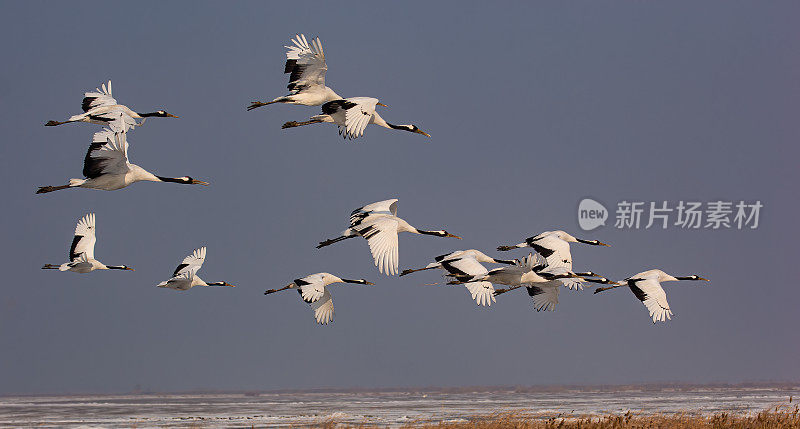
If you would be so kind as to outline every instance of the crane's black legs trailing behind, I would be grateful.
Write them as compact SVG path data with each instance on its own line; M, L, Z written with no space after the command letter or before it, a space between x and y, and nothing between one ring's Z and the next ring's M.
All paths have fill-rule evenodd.
M307 125L317 123L321 123L325 121L311 119L313 120L311 120L302 122L293 121L287 122L286 123L282 125L282 129Z
M353 235L351 236L341 236L333 239L329 239L321 242L315 247L318 249L327 246L346 239L355 237L358 235Z
M247 111L249 111L257 108L263 106L269 105L274 103L281 102L280 100L273 100L275 101L265 102L255 101L251 103L252 104L247 107Z
M399 276L403 276L408 274L420 271L432 269L437 268L435 267L424 267L426 268L414 269L407 269L402 271L399 275Z
M61 185L59 186L45 186L41 187L37 190L36 194L41 194L69 188L71 186L69 185Z
M264 295L266 295L274 293L291 288L293 285L294 287L294 283L292 283L280 289L271 289L264 292Z

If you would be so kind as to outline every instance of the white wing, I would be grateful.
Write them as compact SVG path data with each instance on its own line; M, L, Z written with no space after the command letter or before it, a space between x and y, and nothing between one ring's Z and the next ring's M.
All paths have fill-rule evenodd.
M206 256L206 246L200 248L193 251L193 253L184 258L181 264L177 266L172 276L177 276L180 274L192 271L196 273L202 267L204 260Z
M294 46L287 46L285 72L290 74L288 89L295 92L299 92L310 87L317 86L324 86L327 67L325 60L324 52L319 38L313 39L310 44L302 33L291 40Z
M488 270L479 262L478 262L474 256L470 255L455 259L443 259L440 263L443 268L451 274L457 277L462 276L467 276L472 277L484 275L488 273Z
M111 81L109 80L107 84L103 84L101 88L97 88L94 92L86 92L82 101L81 107L84 112L87 112L98 107L114 106L118 104L112 95Z
M553 267L563 267L568 271L572 271L572 261L569 243L559 238L551 232L547 232L535 237L530 242L531 247L546 259L548 266ZM565 278L560 280L563 285L572 290L583 290L583 284L581 280L573 278Z
M464 284L464 285L470 293L473 300L475 300L478 305L485 306L491 306L492 302L495 302L494 294L495 290L492 284L486 281L482 281L478 282L472 282Z
M531 297L533 301L533 305L537 312L540 311L554 311L555 307L558 303L558 298L561 282L557 280L539 283L534 283L526 287L528 293Z
M440 262L441 267L454 277L467 277L471 278L488 274L488 270L476 259L472 253L463 253L459 253L466 256L453 259L443 258ZM478 305L489 306L495 301L494 293L495 289L489 281L467 282L464 285Z
M195 270L185 270L180 273L174 276L168 280L159 284L158 287L164 287L176 290L187 290L192 288L192 284L195 276Z
M546 266L549 268L553 268L546 262L548 261L538 253L530 253L526 256L516 264L519 267L523 268L527 270L531 270L537 267Z
M365 222L358 232L362 236L367 239L374 261L380 272L389 275L395 275L398 271L398 223L396 219L389 217L380 217L373 221Z
M104 119L111 130L115 132L125 132L137 125L136 120L131 116L121 107L117 107L108 112L90 116Z
M298 291L305 302L312 303L317 301L322 298L326 290L321 274L315 274L299 279L295 279L294 282L298 287Z
M355 104L355 105L346 109L345 126L343 135L352 139L362 136L366 127L370 122L374 113L378 99L367 97L353 97L345 100Z
M325 325L333 320L334 313L334 309L331 296L326 287L325 291L320 299L310 304L310 305L314 312L315 319L318 324Z
M95 178L107 174L126 174L129 170L127 151L128 145L125 132L115 132L108 129L104 129L93 135L93 140L87 152L84 162L83 175L88 178Z
M94 246L96 242L96 235L95 213L90 213L80 219L76 226L74 238L69 253L69 260L73 262L80 261L83 255L87 259L94 259Z
M651 278L644 279L631 279L626 282L638 299L644 303L654 324L659 321L665 321L671 318L672 313L666 298L666 294L657 279Z
M365 205L352 211L350 217L350 225L353 226L358 225L365 218L369 215L376 214L386 214L397 215L397 205L398 199L390 199Z

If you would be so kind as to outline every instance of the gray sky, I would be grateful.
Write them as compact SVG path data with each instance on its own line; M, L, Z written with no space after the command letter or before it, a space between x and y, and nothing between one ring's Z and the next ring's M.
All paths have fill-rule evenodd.
M799 290L795 277L797 242L800 37L796 26L797 2L721 2L505 3L467 2L329 3L167 3L5 2L0 17L3 66L0 70L0 174L6 186L2 225L3 292L0 296L0 393L128 391L136 386L156 390L535 384L577 384L675 381L728 382L800 379ZM406 235L400 237L400 268L423 265L433 256L460 248L493 249L544 230L560 229L613 244L611 248L573 247L574 266L621 278L654 267L676 274L703 274L714 281L666 284L674 320L653 326L640 302L625 289L598 295L563 291L555 313L535 313L525 293L505 294L490 309L476 308L463 288L423 286L440 278L433 272L392 279L377 273L363 239L315 250L316 243L341 232L353 207L393 197L400 198L399 214L415 226L461 234L463 241ZM36 186L61 184L81 174L83 156L96 126L82 123L46 129L42 123L79 112L81 95L112 78L116 99L142 112L164 108L181 119L152 119L129 136L131 160L159 175L189 175L213 183L208 187L145 183L112 192L79 189L34 196ZM392 123L415 123L434 138L370 127L358 141L342 141L329 124L281 131L284 121L307 119L319 108L277 105L246 112L248 102L285 95L284 46L298 32L322 38L329 66L328 83L344 96L375 96L391 107L381 112ZM761 225L757 230L617 230L612 225L580 234L575 211L580 198L592 197L612 208L620 200L762 200ZM335 323L321 328L295 292L263 297L262 292L319 270L374 281L377 286L334 285ZM87 212L97 213L97 257L106 263L133 265L135 272L60 273L38 269L44 263L64 263L76 221ZM237 288L195 289L183 294L155 287L192 248L209 246L202 278L232 282Z

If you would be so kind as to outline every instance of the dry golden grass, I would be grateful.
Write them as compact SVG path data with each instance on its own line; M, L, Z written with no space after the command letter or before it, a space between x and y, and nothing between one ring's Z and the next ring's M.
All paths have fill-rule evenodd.
M710 416L702 416L687 414L665 415L636 415L630 412L623 415L571 417L548 417L540 415L517 413L502 413L469 417L466 421L430 423L419 422L407 424L401 427L408 429L418 428L423 429L598 429L719 429L727 428L740 429L800 429L800 407L786 405L761 412L756 415L746 416L724 413L715 414ZM330 429L379 427L368 423L352 425L338 423L334 420L328 420L313 427Z
M440 429L493 429L510 428L521 429L643 429L647 428L658 429L662 428L689 429L720 429L725 428L746 429L786 429L791 428L800 429L800 406L791 407L779 407L759 413L754 416L740 416L724 413L707 416L701 416L685 414L673 415L655 415L639 416L629 413L617 416L558 417L544 418L539 416L510 413L473 417L464 422L425 424L412 424L403 427L409 428Z

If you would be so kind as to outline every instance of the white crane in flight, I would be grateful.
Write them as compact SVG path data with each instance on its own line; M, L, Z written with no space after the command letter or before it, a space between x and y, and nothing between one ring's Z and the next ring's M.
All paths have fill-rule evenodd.
M667 301L665 292L661 285L661 282L685 280L700 281L711 281L698 275L680 276L672 276L659 269L653 269L642 272L618 282L613 286L595 289L595 294L603 291L613 289L618 287L627 286L641 302L645 305L654 324L659 321L665 322L670 319L673 314Z
M317 323L324 326L333 320L334 310L332 298L327 286L336 283L347 283L369 285L374 284L363 279L353 280L340 278L332 274L323 272L310 275L302 278L296 279L291 283L284 287L279 289L271 289L264 292L265 295L289 289L296 289L303 300L310 305L314 312L314 316Z
M111 80L107 84L103 84L101 88L97 88L94 92L85 92L81 105L83 113L74 115L65 121L48 121L44 126L55 126L75 122L84 122L109 126L113 131L126 131L137 125L142 125L148 117L167 117L178 118L178 116L170 114L163 110L146 113L137 112L124 105L120 104L113 98L112 93ZM139 124L135 119L143 119Z
M161 282L157 286L161 288L167 288L180 291L185 291L197 286L215 286L236 287L224 281L212 282L206 282L200 278L197 274L204 262L207 250L205 246L195 250L182 261L175 269L172 276L169 280Z
M86 179L70 179L68 184L57 186L44 186L37 189L37 194L46 193L64 189L79 187L103 190L117 190L139 181L169 182L174 183L208 185L208 183L185 176L176 178L157 176L138 166L129 162L127 151L128 147L126 132L122 131L115 132L107 128L94 134L93 139L84 160L83 174Z
M62 271L69 271L81 273L87 273L96 270L104 270L108 269L127 270L133 271L133 269L125 265L105 265L94 258L94 248L96 241L96 222L94 213L89 213L79 220L75 229L75 234L69 252L69 262L60 265L46 264L41 269L56 269Z
M558 267L563 267L568 271L572 271L572 260L569 243L576 242L598 246L609 246L608 244L595 240L587 240L579 239L561 230L554 231L546 231L534 236L528 238L524 241L518 244L510 246L500 246L496 249L503 252L517 248L531 247L539 254L546 259L548 266L553 268ZM581 279L577 278L565 278L560 281L570 289L583 289L583 284ZM589 272L583 273L575 273L581 276L591 276L595 274Z
M362 136L367 125L374 124L388 129L401 130L424 135L430 138L429 134L419 129L416 125L410 124L395 125L387 122L376 111L377 105L388 107L384 104L380 103L378 99L370 97L354 97L341 100L330 101L322 105L322 114L311 117L309 121L301 122L291 121L284 124L282 128L290 128L319 123L332 123L338 126L339 133L343 138L354 139Z
M398 271L398 233L405 232L442 237L461 238L444 230L421 230L411 225L404 220L396 216L397 210L397 198L374 203L355 209L350 215L350 227L343 231L339 237L323 241L318 244L317 248L321 248L349 238L363 237L367 240L376 265L381 273L394 276Z
M290 74L288 87L290 94L276 98L268 102L255 101L250 104L247 109L249 111L259 107L276 103L282 103L314 106L343 98L325 85L325 76L327 69L323 47L319 38L312 39L310 44L304 35L300 34L291 40L294 46L287 46L286 59L284 73Z

